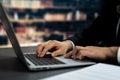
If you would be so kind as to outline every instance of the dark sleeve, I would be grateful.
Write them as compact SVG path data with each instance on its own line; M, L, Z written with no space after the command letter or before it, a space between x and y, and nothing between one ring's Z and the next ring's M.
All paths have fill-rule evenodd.
M99 36L101 35L102 26L103 22L101 21L103 21L102 18L103 17L98 17L92 24L91 26L86 29L80 34L76 34L72 37L69 37L68 40L74 41L72 42L76 45L84 46L93 45L91 46L96 45L97 45L100 40L101 39L103 39Z
M101 15L93 22L91 26L90 26L86 29L80 34L76 34L72 37L68 38L69 40L74 41L72 42L76 45L85 46L92 46L90 45L95 46L93 45L97 46L95 45L100 46L98 45L99 43L99 42L103 41L103 42L108 44L106 45L112 45L110 44L114 45L111 43L115 43L115 37L116 33L115 33L117 21L118 14L116 12L116 6L120 4L120 0L105 0L105 3L104 1L103 7L101 11Z

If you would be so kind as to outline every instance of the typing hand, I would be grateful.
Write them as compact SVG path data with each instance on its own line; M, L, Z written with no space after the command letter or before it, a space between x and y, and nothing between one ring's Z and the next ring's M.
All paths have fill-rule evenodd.
M67 42L68 41L60 42L55 40L51 40L49 41L39 45L37 48L37 56L40 57L44 57L47 52L49 51L53 54L51 54L53 58L54 57L60 55L62 55L66 53L69 49L71 47L71 43Z

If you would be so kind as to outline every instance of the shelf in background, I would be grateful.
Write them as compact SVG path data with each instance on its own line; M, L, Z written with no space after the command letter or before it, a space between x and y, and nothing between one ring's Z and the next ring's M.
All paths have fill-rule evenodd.
M16 19L11 19L9 20L13 23L50 23L63 22L86 22L81 20L82 21L78 20L80 21L75 20L77 21L70 21L72 20L68 21L70 20L66 21L67 20L59 21L60 20L56 21L58 20L54 21L46 21L43 19L27 19L29 20L23 19L14 20Z
M11 22L24 23L29 23L40 22L44 22L44 20L42 19L20 19L16 20L14 19L10 19Z
M17 9L70 9L77 8L72 6L71 7L69 6L55 6L43 7L28 7L18 6L14 6L7 5L3 6L6 8Z

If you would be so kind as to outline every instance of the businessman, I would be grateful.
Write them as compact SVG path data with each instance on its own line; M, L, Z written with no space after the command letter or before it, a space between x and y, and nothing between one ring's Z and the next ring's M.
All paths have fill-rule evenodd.
M105 0L102 11L101 10L101 15L94 21L92 25L85 30L84 30L82 34L75 34L74 36L67 39L61 42L55 40L51 40L42 44L39 45L37 49L38 56L43 58L47 51L51 51L53 57L60 55L64 55L69 58L71 55L75 60L75 58L84 59L86 57L100 61L105 61L103 62L109 61L116 62L120 63L120 52L119 48L120 44L120 32L119 28L120 24L120 0Z

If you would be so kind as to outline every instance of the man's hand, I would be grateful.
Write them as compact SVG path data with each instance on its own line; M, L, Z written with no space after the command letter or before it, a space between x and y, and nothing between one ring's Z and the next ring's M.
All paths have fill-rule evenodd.
M65 57L68 58L71 56L73 56L71 57L75 59L76 57L80 59L81 60L85 58L83 57L86 57L100 61L106 61L110 60L117 61L117 53L118 47L102 47L88 46L86 47L76 46L74 50L73 51L68 53L69 54L65 54Z
M39 45L37 48L37 53L38 57L44 57L44 56L48 51L52 52L52 56L55 57L56 56L65 54L68 50L70 50L72 46L71 42L67 41L59 42L61 41L51 40L49 41Z

